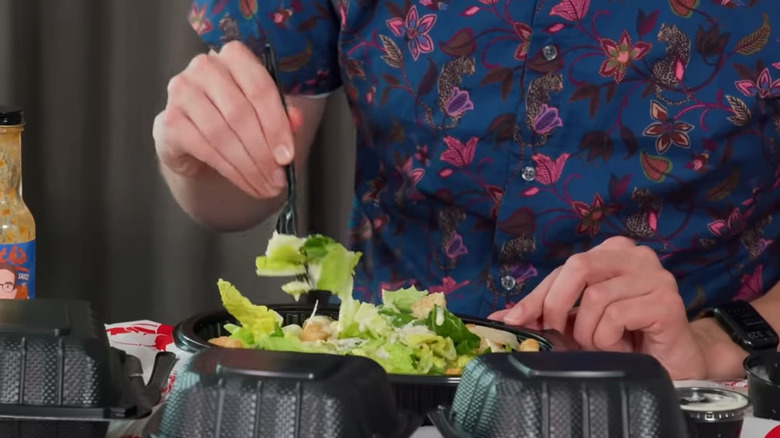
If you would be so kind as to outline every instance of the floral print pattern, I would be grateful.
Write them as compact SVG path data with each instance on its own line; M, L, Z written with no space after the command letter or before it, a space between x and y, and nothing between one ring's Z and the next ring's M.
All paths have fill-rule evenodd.
M780 280L780 42L774 0L617 2L613 0L374 0L268 0L264 2L229 0L195 0L189 17L194 29L212 48L238 38L257 51L268 40L278 49L282 79L288 93L319 95L343 87L349 99L358 135L350 245L365 254L356 276L356 295L377 301L382 289L414 286L445 293L453 311L482 317L520 301L547 275L574 253L585 251L612 236L623 235L655 250L665 267L674 274L690 314L725 301L758 297Z
M667 109L657 102L653 101L651 104L651 118L656 121L651 124L644 130L643 135L656 138L656 151L660 154L665 153L671 145L686 148L690 148L690 139L687 133L695 128L693 125L682 121L669 120Z
M632 45L630 37L627 31L623 30L620 38L617 43L609 38L602 38L600 42L602 49L608 58L601 65L599 72L602 76L608 77L612 76L618 83L622 81L628 68L635 61L642 59L645 55L652 47L650 43L644 41L640 41Z
M413 59L417 60L421 54L430 53L433 51L434 45L429 33L436 21L436 15L431 14L427 14L419 18L416 6L411 6L406 16L405 20L397 16L387 20L387 25L395 36L400 37L405 37L408 41L408 47Z

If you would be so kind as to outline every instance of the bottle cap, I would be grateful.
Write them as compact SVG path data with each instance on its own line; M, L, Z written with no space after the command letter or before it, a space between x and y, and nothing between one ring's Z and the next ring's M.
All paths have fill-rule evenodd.
M20 107L12 106L8 106L0 105L0 126L13 126L20 125L24 124L24 115L23 111Z

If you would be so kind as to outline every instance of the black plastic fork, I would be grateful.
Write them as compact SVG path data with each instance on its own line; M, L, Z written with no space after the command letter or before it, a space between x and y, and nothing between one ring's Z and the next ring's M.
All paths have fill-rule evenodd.
M287 187L287 193L286 202L278 217L276 225L276 231L281 234L298 235L298 230L296 196L296 179L294 163L291 163L285 167ZM265 67L276 86L285 112L287 112L287 107L285 98L277 73L277 66L275 53L271 45L267 43L264 47L262 54L262 61Z
M295 167L293 162L285 167L285 171L287 186L287 195L285 204L279 214L275 228L278 233L298 236L298 222ZM287 106L283 90L277 74L277 66L275 52L272 46L266 42L261 56L263 64L274 82L278 91L284 109L287 114ZM296 275L296 280L304 282L310 282L309 272L307 264L305 274Z

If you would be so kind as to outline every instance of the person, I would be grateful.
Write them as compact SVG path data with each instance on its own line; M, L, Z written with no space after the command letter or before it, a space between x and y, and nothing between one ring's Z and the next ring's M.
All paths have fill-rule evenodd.
M17 275L16 270L12 265L5 263L0 263L0 299L17 299Z
M194 0L189 16L190 25L212 50L198 56L168 84L168 103L155 121L153 132L162 173L179 205L197 221L220 230L244 230L275 214L285 194L284 165L306 161L329 94L340 88L346 92L357 131L357 159L350 245L364 255L356 271L356 297L376 301L383 289L413 286L446 294L449 309L458 313L496 319L510 324L568 332L586 350L637 351L655 356L676 379L742 376L741 360L747 355L704 310L736 300L748 300L773 327L780 328L780 155L780 19L771 0L670 0L640 4L597 0L419 0L278 0L274 1ZM290 108L288 118L273 82L256 56L267 42L277 51L281 82Z

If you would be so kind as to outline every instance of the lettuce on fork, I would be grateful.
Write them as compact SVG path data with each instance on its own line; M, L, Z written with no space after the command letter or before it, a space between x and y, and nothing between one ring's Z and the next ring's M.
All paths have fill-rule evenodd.
M314 235L304 238L280 234L275 231L269 242L265 255L256 258L256 271L259 276L282 277L288 277L306 274L308 269L308 281L291 281L282 286L282 290L298 299L302 294L315 290L329 291L336 295L343 300L345 296L351 296L353 285L353 278L354 270L362 254L349 251L336 241L328 237L320 235Z
M295 280L287 283L281 288L297 299L303 294L313 290L329 291L339 297L341 302L337 320L315 312L301 325L283 325L283 317L268 307L253 304L227 281L219 280L218 284L223 304L239 324L226 324L225 329L231 335L209 340L214 344L230 348L253 348L278 351L311 352L363 356L378 362L388 373L428 375L459 375L470 360L479 354L492 351L539 351L538 343L531 339L518 343L516 337L509 332L471 324L467 324L446 309L446 299L443 293L432 293L412 287L395 291L383 291L381 305L357 301L352 295L354 270L362 254L349 251L333 239L320 235L314 235L304 238L274 233L265 254L256 258L257 274L261 276L290 277L306 275L305 281Z

